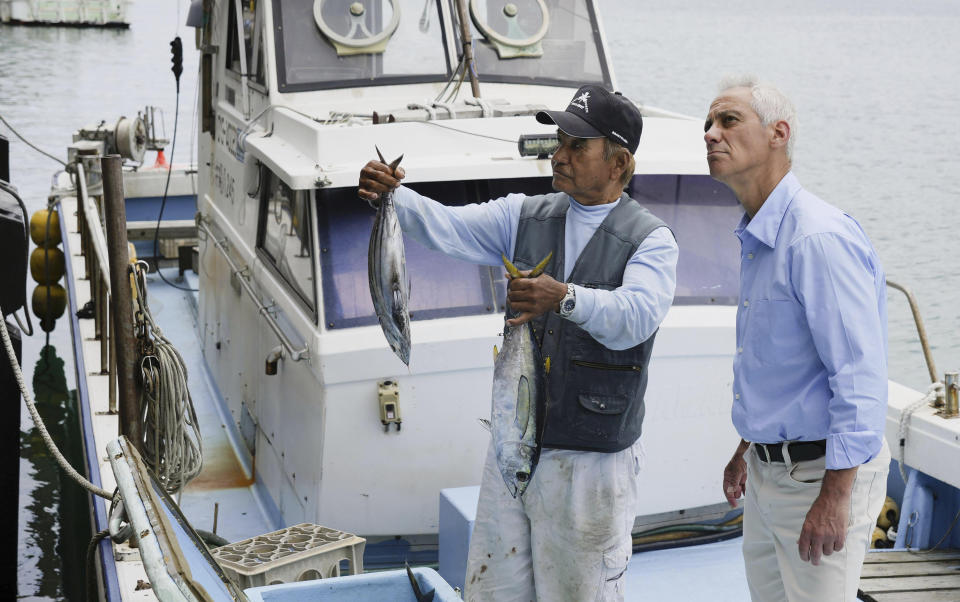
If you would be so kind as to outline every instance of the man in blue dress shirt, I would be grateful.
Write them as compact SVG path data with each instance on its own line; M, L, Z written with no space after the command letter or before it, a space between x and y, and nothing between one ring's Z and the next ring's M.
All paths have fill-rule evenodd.
M732 188L746 212L735 232L741 241L740 301L738 305L732 418L742 440L724 471L724 494L733 507L745 495L743 552L752 600L855 601L862 564L872 530L884 500L890 455L883 435L887 403L887 354L885 277L876 253L857 221L803 189L790 167L797 114L790 100L773 87L745 78L725 81L720 94L711 105L704 129L710 175Z

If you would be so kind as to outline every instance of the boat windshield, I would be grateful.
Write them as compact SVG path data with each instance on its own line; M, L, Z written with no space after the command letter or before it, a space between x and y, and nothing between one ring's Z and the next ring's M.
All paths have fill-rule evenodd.
M737 304L739 246L733 231L743 212L729 189L706 176L644 175L634 177L628 193L669 225L676 235L680 248L675 305L704 304ZM355 188L317 190L318 231L325 326L329 330L377 323L369 291L367 271L367 253L375 213L365 204L357 200ZM427 249L409 237L404 236L407 270L411 283L410 307L412 320L503 312L506 287L503 267L476 266ZM540 194L552 191L550 177L496 180L416 183L408 185L423 195L445 202L456 198L458 204L487 201L513 193Z
M591 83L610 87L610 77L600 41L599 28L592 3L584 0L469 0L476 68L480 81L577 86ZM458 29L456 33L458 49L461 45Z
M396 0L273 0L279 89L282 93L340 87L447 80L450 73L438 0L425 0L413 11L413 3Z

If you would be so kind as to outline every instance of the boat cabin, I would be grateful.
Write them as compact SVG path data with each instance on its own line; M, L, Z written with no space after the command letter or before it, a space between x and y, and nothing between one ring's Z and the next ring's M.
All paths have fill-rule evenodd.
M366 536L375 551L376 539L436 542L438 491L478 483L489 436L476 419L489 417L493 352L502 332L505 286L502 267L465 264L405 240L407 268L411 281L412 354L409 370L391 352L374 315L367 282L367 250L374 211L355 194L360 168L381 149L389 159L402 154L406 185L447 205L483 202L516 192L550 192L549 140L557 131L534 120L537 110L564 107L580 84L617 85L594 0L464 0L462 25L455 0L425 0L415 4L386 0L204 0L194 6L201 70L198 210L201 227L198 325L206 357L243 455L248 454L278 523L316 522ZM682 250L676 301L659 333L649 380L645 437L650 453L673 462L644 469L649 492L642 515L721 507L721 465L705 465L703 458L724 458L738 441L729 420L738 249L732 232L741 212L730 191L707 176L701 121L642 105L645 123L630 194L673 227ZM524 148L521 136L543 145Z

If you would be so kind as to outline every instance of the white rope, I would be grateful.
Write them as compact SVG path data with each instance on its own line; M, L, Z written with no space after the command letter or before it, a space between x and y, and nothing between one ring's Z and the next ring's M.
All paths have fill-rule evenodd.
M907 476L904 467L904 458L908 428L913 413L918 409L934 401L939 393L943 391L944 387L943 382L937 382L931 384L928 388L926 395L910 405L901 412L898 435L899 445L899 455L898 462L899 468L904 484L907 484Z
M187 369L181 356L155 323L148 304L145 278L146 263L141 261L135 266L137 335L140 347L142 384L141 409L144 459L169 493L181 491L202 469L202 441L195 410L187 384Z
M77 472L61 454L48 432L35 406L29 391L26 386L21 369L17 361L15 352L4 319L0 316L0 332L8 358L19 387L34 422L40 432L45 443L57 462L67 475L91 493L107 499L113 499L113 494L93 484Z

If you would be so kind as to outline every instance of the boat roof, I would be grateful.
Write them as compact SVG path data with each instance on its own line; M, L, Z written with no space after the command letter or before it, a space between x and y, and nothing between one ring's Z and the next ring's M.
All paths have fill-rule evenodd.
M403 165L407 173L407 182L486 179L491 177L514 178L551 176L550 160L520 156L516 142L520 134L554 135L557 127L538 123L533 114L511 117L454 119L330 125L316 122L305 113L281 107L273 110L267 126L243 138L240 147L266 165L293 189L310 189L318 186L343 187L356 186L360 168L370 159L376 157L375 145L390 158L404 153ZM643 134L636 155L638 174L708 174L703 141L702 122L692 119L649 116L644 119Z

